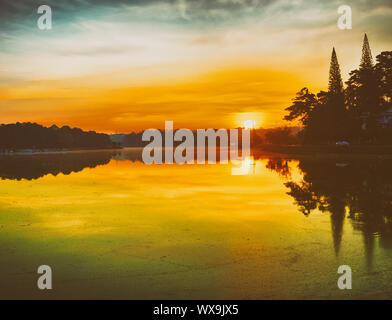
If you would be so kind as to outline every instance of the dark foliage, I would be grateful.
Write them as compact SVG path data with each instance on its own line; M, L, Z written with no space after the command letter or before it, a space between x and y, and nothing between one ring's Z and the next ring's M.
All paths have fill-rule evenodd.
M60 128L56 126L45 127L35 123L17 123L15 124L4 124L0 125L0 149L50 149L67 148L71 149L86 148L107 148L114 147L115 145L107 134L99 133L92 131L86 132L78 128L71 128L67 126L64 126Z
M297 144L299 140L297 136L293 134L292 130L291 129L287 127L282 128L271 129L265 133L265 142L269 144L282 145L286 145Z
M37 179L46 175L49 174L56 176L61 173L65 175L68 175L73 172L77 172L81 171L85 168L93 168L99 165L106 165L115 154L114 151L83 152L69 152L59 153L55 152L51 153L39 154L24 156L26 155L17 155L0 157L0 178L3 179L18 180L25 179L30 180Z
M343 230L346 218L351 222L354 230L363 232L368 266L371 267L371 261L376 239L378 238L379 244L383 247L392 248L392 173L390 169L391 159L356 159L350 158L349 160L317 159L304 158L298 161L298 168L303 176L302 181L292 181L289 168L294 168L295 164L289 160L277 159L271 159L266 167L281 175L282 162L286 164L285 173L286 180L285 185L288 189L288 194L292 197L300 212L307 216L312 213L323 212L330 214L332 232L335 251L338 256L342 238Z
M350 72L350 77L346 83L346 88L344 89L338 61L335 49L333 48L330 68L328 92L321 91L317 95L313 94L306 88L301 89L293 100L293 104L285 110L290 113L283 118L289 121L297 120L303 125L304 129L301 134L302 142L306 144L332 144L338 141L348 141L352 143L392 144L392 52L383 52L376 57L378 63L374 64L367 36L365 35L362 52L362 57L359 69Z

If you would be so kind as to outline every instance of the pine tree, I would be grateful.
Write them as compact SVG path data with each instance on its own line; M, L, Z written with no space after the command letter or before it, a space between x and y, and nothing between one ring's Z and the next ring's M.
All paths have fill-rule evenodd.
M329 77L329 88L328 90L330 94L341 94L343 91L343 83L341 75L340 67L338 61L336 53L335 48L333 48L330 66Z
M326 96L325 106L326 110L324 117L324 125L326 125L328 130L328 142L335 142L341 139L345 139L346 117L346 113L344 97L344 91L340 68L337 57L336 52L334 47L333 49L331 59L329 75L329 83L328 92Z
M355 70L350 73L350 78L347 82L347 93L348 105L350 109L355 112L360 123L361 130L360 135L362 141L373 142L376 140L377 128L377 120L381 111L380 104L380 97L377 76L375 70L371 51L367 35L365 34L363 43L361 63L359 69Z
M362 56L360 66L360 70L363 69L372 69L373 67L373 60L371 51L368 39L367 34L365 33L363 45L362 50Z

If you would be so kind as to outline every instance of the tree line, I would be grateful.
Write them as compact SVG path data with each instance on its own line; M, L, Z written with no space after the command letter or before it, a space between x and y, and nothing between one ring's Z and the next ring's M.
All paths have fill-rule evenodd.
M285 109L287 113L283 119L294 123L298 121L304 127L300 134L301 142L305 144L328 144L340 141L347 141L358 144L390 144L392 140L392 51L385 51L376 56L376 63L374 63L367 35L365 34L363 45L361 62L358 69L351 71L345 87L342 80L340 68L335 48L333 48L330 67L328 91L322 91L316 94L312 93L308 88L302 88L293 100L292 105Z
M45 127L35 123L18 123L12 124L4 124L0 125L0 149L14 150L23 149L54 149L65 148L69 149L88 148L109 148L117 146L117 144L112 142L109 135L92 131L87 132L77 128L71 128L68 126L58 127L54 125L50 127Z

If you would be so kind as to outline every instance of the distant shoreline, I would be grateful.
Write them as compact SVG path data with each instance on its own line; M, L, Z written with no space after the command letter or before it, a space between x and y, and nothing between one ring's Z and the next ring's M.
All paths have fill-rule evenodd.
M344 147L340 146L328 145L259 145L256 147L252 148L260 151L264 151L268 152L281 154L310 155L377 155L381 156L386 155L392 155L392 146L388 145L352 145Z
M23 149L16 149L12 150L8 149L0 149L0 156L15 155L23 155L46 154L56 153L79 152L85 151L116 150L120 150L124 148L120 146L116 146L118 147L100 147L78 148L56 148L34 149L29 148Z
M251 148L253 154L269 154L285 156L326 157L324 156L333 157L337 156L339 157L343 156L364 157L368 156L375 157L380 157L385 156L392 157L392 146L386 145L373 145L375 146L354 145L346 147L342 147L331 145L275 145L269 144L267 145L258 145ZM108 147L72 148L39 149L24 149L10 150L0 149L0 156L21 155L23 156L28 155L53 154L84 152L89 152L112 151L130 149L143 149L143 147L129 147L117 146L115 147Z

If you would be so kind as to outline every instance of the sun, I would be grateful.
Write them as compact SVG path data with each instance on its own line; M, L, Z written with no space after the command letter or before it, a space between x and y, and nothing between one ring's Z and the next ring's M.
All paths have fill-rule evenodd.
M260 112L246 112L242 113L235 113L233 116L233 121L237 127L242 127L246 129L256 129L260 127L264 122L264 115Z
M254 129L255 127L255 120L245 120L243 123L243 127L246 129Z

